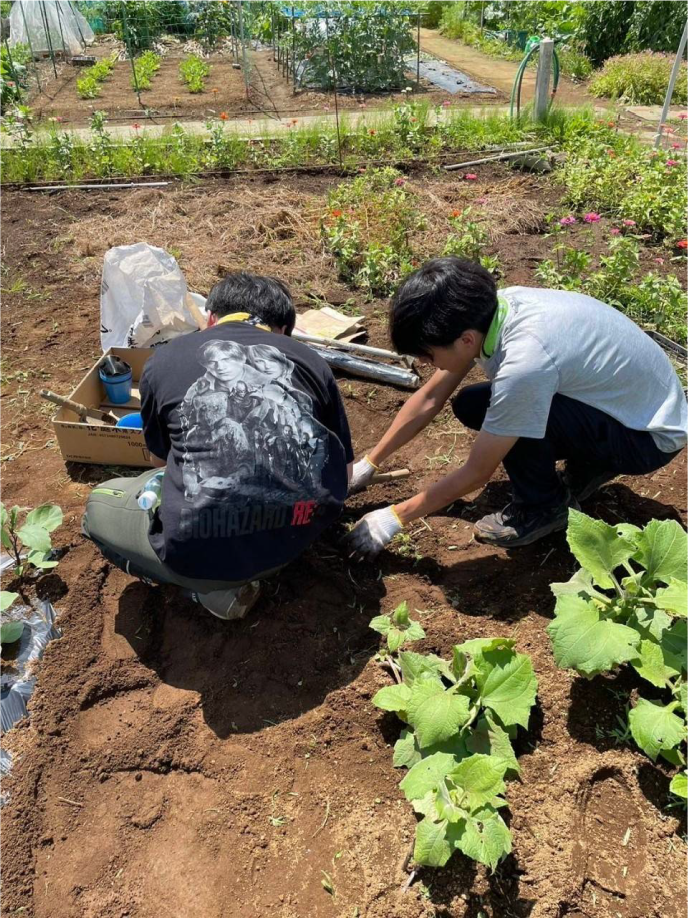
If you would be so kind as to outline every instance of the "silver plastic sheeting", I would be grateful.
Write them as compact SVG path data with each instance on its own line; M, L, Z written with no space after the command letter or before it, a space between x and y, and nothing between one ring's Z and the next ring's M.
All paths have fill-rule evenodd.
M47 644L53 639L61 637L61 631L55 626L56 612L51 602L35 600L31 606L12 606L12 620L23 620L24 629L19 641L6 646L3 650L3 667L0 676L0 727L3 734L28 714L28 704L36 683L36 663L43 655ZM12 757L8 751L0 748L0 774L4 775L11 769Z
M72 55L80 54L84 45L94 42L94 33L83 14L78 11L75 3L62 0L22 0L13 4L9 17L10 23L10 32L9 45L12 47L20 43L30 47L35 55L47 54L50 50L50 45L56 54L66 52Z
M419 69L420 76L440 88L452 94L465 93L479 93L496 94L495 88L475 82L469 75L455 69L445 62L438 59L420 60ZM410 56L404 60L410 71L416 71L416 56Z

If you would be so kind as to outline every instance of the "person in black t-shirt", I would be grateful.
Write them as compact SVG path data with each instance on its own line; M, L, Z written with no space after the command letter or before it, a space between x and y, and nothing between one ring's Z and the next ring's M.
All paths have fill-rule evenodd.
M221 619L243 616L258 595L257 582L299 556L340 514L346 495L353 456L349 427L337 385L327 364L307 346L290 338L297 317L287 287L275 279L237 271L214 286L207 301L210 317L207 330L179 337L157 349L146 364L140 383L144 436L155 466L165 467L160 505L153 514L139 509L136 499L153 474L150 470L135 479L116 479L92 490L82 528L106 556L128 572L154 582L177 584Z

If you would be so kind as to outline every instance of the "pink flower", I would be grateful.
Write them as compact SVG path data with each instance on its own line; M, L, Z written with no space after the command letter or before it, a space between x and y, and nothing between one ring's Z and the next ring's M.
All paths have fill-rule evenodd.
M442 104L443 108L444 106L445 108L450 107L451 103L449 100L444 100Z
M679 112L678 118L681 120L686 120L687 118L688 117L686 112L681 112L680 114Z
M576 223L576 219L573 215L569 215L564 217L559 220L560 225L565 226L570 226Z
M478 178L477 174L470 173L466 173L464 176L465 181L466 180L475 180Z
M674 142L671 146L673 150L674 149L681 149L682 147L683 146L679 143Z
M671 167L678 165L678 161L673 159L668 159L666 162L666 166Z
M141 128L141 125L138 123L133 123L132 126L133 129L137 131Z
M667 134L672 134L674 133L674 129L671 127L666 125L665 130Z
M401 187L405 185L405 179L401 177L397 177L399 178L396 178L394 183L396 187Z
M583 220L590 224L595 223L600 221L601 215L595 212L589 212L584 215Z
M616 227L612 227L610 230L610 235L611 235L615 236L620 234L621 230L620 229Z
M608 149L606 152L608 156L613 157L617 156L616 155L616 152L612 149Z
M654 262L660 265L663 265L664 263L664 259L661 257L657 257L653 259Z
M476 198L474 203L477 204L481 205L486 203L487 202L487 198L483 197L478 197L480 198Z
M626 218L622 220L622 224L628 227L632 227L636 226L636 221L633 220L628 218Z

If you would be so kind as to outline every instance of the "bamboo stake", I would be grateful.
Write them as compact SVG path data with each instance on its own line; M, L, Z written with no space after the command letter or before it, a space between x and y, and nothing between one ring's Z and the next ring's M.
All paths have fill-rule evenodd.
M447 165L443 167L446 171L453 171L477 165L524 156L534 153L541 152L551 149L552 145L542 147L499 154L479 159L457 164Z

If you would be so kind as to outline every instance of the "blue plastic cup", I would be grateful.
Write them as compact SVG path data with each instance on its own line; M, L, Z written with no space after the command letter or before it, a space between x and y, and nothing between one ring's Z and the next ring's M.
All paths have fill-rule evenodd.
M99 376L104 385L106 393L107 400L114 404L125 404L131 399L132 379L132 372L131 368L124 372L115 374L109 373L101 367L99 371Z
M116 427L121 428L128 428L141 430L143 427L143 421L141 413L129 413L118 420Z

